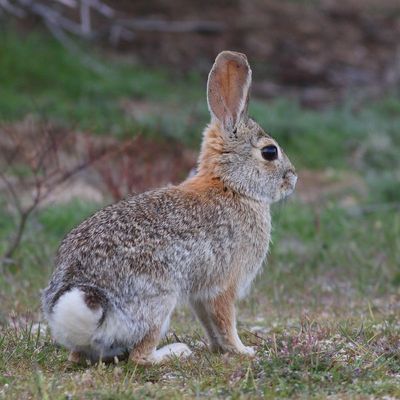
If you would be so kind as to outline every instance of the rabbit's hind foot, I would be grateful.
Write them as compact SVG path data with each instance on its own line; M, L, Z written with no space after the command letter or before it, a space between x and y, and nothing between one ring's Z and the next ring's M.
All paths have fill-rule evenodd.
M131 353L130 359L137 364L146 366L166 363L175 357L180 358L185 358L191 356L192 352L186 344L182 343L174 343L165 346L157 350L154 349L150 354L146 354L140 355L136 353L134 354Z
M190 356L192 352L186 344L182 343L173 343L165 346L153 352L152 356L155 363L159 364L167 361L174 357L181 358L186 358Z
M139 343L137 343L129 355L130 360L136 364L143 365L148 365L161 364L169 360L174 357L183 358L188 357L191 353L191 351L187 345L183 343L177 343L169 344L157 350L156 347L159 341L159 331L149 332Z

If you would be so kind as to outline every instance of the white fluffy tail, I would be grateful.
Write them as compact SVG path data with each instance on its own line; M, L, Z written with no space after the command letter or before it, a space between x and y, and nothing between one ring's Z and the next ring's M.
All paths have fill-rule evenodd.
M100 307L94 310L89 308L85 301L83 291L75 287L61 296L55 305L49 318L49 323L54 339L59 343L71 350L83 349L91 346L92 337L96 330L100 319L104 310Z

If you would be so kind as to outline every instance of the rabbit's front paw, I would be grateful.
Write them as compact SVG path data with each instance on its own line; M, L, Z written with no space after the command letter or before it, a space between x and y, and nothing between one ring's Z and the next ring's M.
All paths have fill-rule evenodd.
M256 351L254 347L248 346L244 346L241 342L238 346L238 344L233 345L221 346L217 347L215 346L211 347L212 351L217 352L245 355L245 356L254 357L256 353Z

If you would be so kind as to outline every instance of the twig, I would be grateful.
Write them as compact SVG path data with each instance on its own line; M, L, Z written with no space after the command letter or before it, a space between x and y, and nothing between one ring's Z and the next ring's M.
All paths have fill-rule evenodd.
M24 10L12 4L7 0L0 0L0 9L2 8L7 12L11 14L20 18L22 18L26 16L26 14Z
M0 170L0 180L4 182L4 187L9 195L10 199L16 210L16 226L14 234L0 259L0 264L4 264L9 263L15 253L21 242L28 222L30 217L45 199L59 187L76 175L101 159L109 155L114 154L115 150L108 148L95 153L92 152L82 161L68 169L63 170L60 165L59 154L58 149L61 141L65 140L65 135L57 137L55 133L45 127L46 131L41 131L43 138L39 137L38 143L36 149L29 146L29 151L20 146L19 139L11 133L7 133L14 142L18 155L13 156L11 160L5 156L8 154L8 148L0 148L2 156L4 155L1 167L14 167L23 163L28 167L30 173L28 179L24 176L16 176L14 181L4 172ZM27 188L32 188L32 191L29 203L25 206L21 200L21 189L25 190Z
M117 11L99 0L80 0L80 8L79 12L80 18L80 22L66 17L58 10L51 6L36 0L16 0L18 7L10 4L8 0L0 0L0 8L16 16L21 18L31 14L39 17L48 28L52 28L53 35L55 26L59 31L63 31L91 40L102 37L107 36L112 44L117 44L120 38L127 40L134 40L135 36L135 31L142 31L168 33L188 33L213 34L222 32L225 28L225 24L215 21L202 20L182 21L170 21L159 19L140 18L126 19L118 18ZM101 28L96 30L92 24L91 13L91 9L95 13L101 15L109 20L106 24L102 23ZM78 4L77 0L56 0L66 7L77 8ZM61 41L65 45L66 41L64 36ZM59 40L62 34L58 33L56 36Z
M13 199L14 204L17 209L17 211L21 213L22 211L21 203L20 202L19 197L14 187L10 181L5 174L3 174L0 170L0 177L1 179L5 184L7 188Z
M81 23L81 30L83 34L88 36L91 32L91 26L90 9L90 5L89 3L85 1L81 1L80 13Z
M189 32L200 33L217 33L221 32L225 29L225 25L222 23L214 21L206 21L202 20L196 21L171 21L151 19L137 18L136 19L118 20L116 24L138 31L148 31L168 33L185 33Z
M77 1L75 0L55 0L62 4L69 7L74 8L78 7L77 6Z
M114 17L116 13L114 9L105 4L98 0L80 0L87 3L95 10L104 16L109 18L113 18Z
M65 47L71 52L76 54L79 56L82 63L97 73L103 75L109 72L107 68L103 65L96 62L94 59L83 54L73 41L69 39L65 32L56 25L48 21L44 21L45 24L54 37Z

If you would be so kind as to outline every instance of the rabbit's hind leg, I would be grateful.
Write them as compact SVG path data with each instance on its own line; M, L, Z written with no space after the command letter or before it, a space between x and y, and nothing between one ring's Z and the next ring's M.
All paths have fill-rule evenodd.
M135 363L141 365L149 365L153 364L155 360L153 356L156 351L156 347L160 339L160 329L155 328L150 331L143 337L141 341L135 344L134 348L130 351L129 359Z
M124 315L131 315L133 323L131 332L136 331L136 333L131 336L140 339L133 342L130 352L129 359L135 363L143 365L159 364L164 362L174 356L181 357L189 355L191 352L185 344L181 343L176 343L165 346L157 350L157 347L161 339L167 332L171 314L177 302L177 297L175 293L171 292L155 296L155 293L159 292L159 288L153 289L153 286L145 285L146 293L142 288L140 297L133 297L130 302L124 306Z
M82 354L80 352L76 351L70 351L68 358L68 361L72 362L70 363L78 364L80 363L82 358Z
M130 360L139 365L148 365L161 364L169 360L174 357L183 358L188 357L191 353L191 351L187 345L183 343L174 343L166 345L157 350L157 346L160 340L161 328L155 328L147 333L139 343L137 343L131 351L129 356Z

